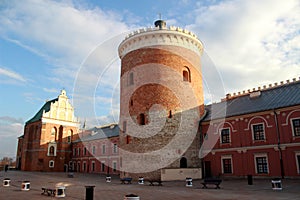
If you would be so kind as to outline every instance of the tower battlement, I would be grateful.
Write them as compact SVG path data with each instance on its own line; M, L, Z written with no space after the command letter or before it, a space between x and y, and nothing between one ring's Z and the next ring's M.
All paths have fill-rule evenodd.
M120 59L129 52L138 49L145 47L163 45L169 45L182 47L190 49L196 53L201 57L203 50L203 45L194 33L185 29L178 27L172 26L168 27L163 25L160 26L144 28L139 29L128 34L119 46L119 53Z

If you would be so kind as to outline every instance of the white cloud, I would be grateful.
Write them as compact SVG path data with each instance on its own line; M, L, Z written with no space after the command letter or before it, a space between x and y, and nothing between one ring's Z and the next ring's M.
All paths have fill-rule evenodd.
M57 67L52 71L54 76L59 77L59 80L65 85L71 85L78 68L90 52L101 43L115 35L122 33L129 28L122 22L118 14L110 11L105 11L98 8L89 9L79 5L75 5L70 1L59 2L57 1L43 1L25 0L23 1L7 1L7 5L5 9L0 10L0 14L6 18L0 18L0 33L3 38L20 46L42 57Z
M265 84L293 78L300 75L299 42L300 18L299 12L300 8L299 1L247 1L233 0L221 2L217 4L206 6L201 5L195 12L195 23L187 26L187 27L195 32L203 42L206 50L220 72L227 92L237 92L238 90L256 87Z
M15 157L17 138L22 135L23 127L23 120L19 118L19 119L13 117L7 116L1 116L0 119L0 139L1 143L0 148L0 158L4 157L5 156L11 157Z
M0 66L0 76L3 76L7 78L12 79L17 81L26 82L26 79L21 75L16 72L13 71L8 69L2 68Z

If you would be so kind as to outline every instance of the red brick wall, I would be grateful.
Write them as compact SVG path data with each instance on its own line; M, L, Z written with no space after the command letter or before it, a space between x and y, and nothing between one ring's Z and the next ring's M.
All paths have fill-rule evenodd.
M230 144L221 144L219 139L212 150L202 161L211 161L211 167L212 175L216 176L220 174L224 176L246 176L247 174L251 174L255 176L271 176L269 177L281 176L280 157L280 152L278 148L278 138L276 124L276 117L277 117L283 164L284 175L290 177L295 177L300 175L297 171L297 167L295 154L300 152L300 137L294 137L292 133L292 128L290 119L295 118L300 118L300 106L295 106L297 107L285 108L276 111L276 115L275 117L274 111L266 111L264 112L226 118L224 125L211 121L202 123L202 134L207 133L209 126L214 130L207 134L209 138L214 133L220 134L220 129L225 128L229 128L231 141ZM269 174L257 174L255 170L255 155L259 155L262 154L267 154L268 162ZM251 124L263 123L265 131L265 141L254 141L252 133ZM222 174L221 156L228 156L228 155L232 155L233 174Z

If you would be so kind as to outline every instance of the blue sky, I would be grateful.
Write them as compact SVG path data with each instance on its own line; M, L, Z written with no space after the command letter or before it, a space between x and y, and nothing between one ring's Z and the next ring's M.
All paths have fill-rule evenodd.
M224 94L236 92L294 78L299 79L300 73L300 8L299 1L295 0L282 1L278 0L247 0L199 1L193 0L161 1L115 0L108 1L78 0L55 1L45 0L1 0L0 5L0 121L0 158L4 156L15 157L17 137L23 134L24 123L32 117L41 107L47 99L52 99L57 97L61 89L66 89L67 94L75 105L75 111L81 122L86 118L90 127L111 122L117 122L119 105L118 98L119 62L117 54L117 45L125 36L128 32L138 28L151 26L161 13L163 19L167 20L167 25L179 26L193 31L204 44L205 51L216 69L220 78L217 82L224 88ZM214 97L212 89L214 80L207 67L204 71L204 79L211 84L206 88L205 97L207 102L212 102L222 97ZM97 66L90 67L89 63L93 58L93 54L99 54Z

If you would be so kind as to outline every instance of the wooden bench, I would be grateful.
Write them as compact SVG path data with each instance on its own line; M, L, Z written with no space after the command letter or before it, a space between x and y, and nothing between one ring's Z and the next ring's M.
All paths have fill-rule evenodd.
M146 179L146 182L147 180L150 184L148 185L152 186L157 185L153 183L157 183L158 186L162 186L162 181L159 179Z
M204 179L204 180L201 184L204 186L201 188L208 188L207 185L214 185L217 187L214 189L220 189L220 186L219 185L221 184L222 180L217 178L208 178Z
M125 183L130 184L131 184L132 180L132 178L126 177L122 178L120 180L122 184L127 184Z
M41 193L42 195L55 196L56 189L46 188L47 187L42 187L43 192Z

